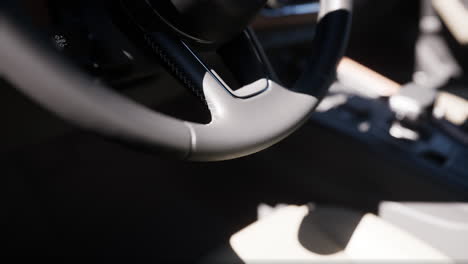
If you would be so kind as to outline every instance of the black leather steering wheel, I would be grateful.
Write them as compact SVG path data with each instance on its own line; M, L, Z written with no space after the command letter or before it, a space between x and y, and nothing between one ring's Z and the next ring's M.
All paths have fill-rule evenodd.
M187 86L196 92L206 101L212 116L212 121L208 124L199 124L181 120L153 111L96 82L92 78L81 73L50 49L40 44L29 34L23 22L18 22L16 10L11 11L15 1L4 0L0 7L0 75L9 81L22 92L46 108L63 118L85 129L123 141L150 147L156 151L182 159L197 161L212 161L232 159L248 155L264 149L282 140L302 125L313 111L335 77L336 67L344 53L350 28L352 0L322 0L317 31L306 71L302 75L294 88L290 90L283 87L267 74L237 90L231 89L216 72L203 62L189 44L191 36L180 35L176 28L171 29L177 33L170 36L155 29L138 21L141 30L149 44L161 55L169 68ZM138 8L129 8L129 16L138 17ZM262 53L261 48L257 44L255 52L260 58ZM246 39L255 37L246 31ZM144 5L152 2L148 0L139 2ZM152 19L146 16L144 22Z

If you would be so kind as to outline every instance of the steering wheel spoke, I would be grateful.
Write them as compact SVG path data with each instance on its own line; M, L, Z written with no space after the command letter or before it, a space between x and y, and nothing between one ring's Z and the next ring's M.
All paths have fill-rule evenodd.
M218 81L211 75L207 74L204 81L204 90L209 107L213 117L212 122L207 125L186 123L191 128L192 148L190 160L226 160L249 155L271 146L286 137L294 131L308 119L308 114L312 112L317 102L315 98L308 95L292 92L271 80L259 80L268 82L268 88L263 92L247 99L236 98L225 92L219 85ZM250 89L249 86L242 89Z
M254 40L251 32L245 31L231 42L221 47L219 52L229 68L233 67L238 74L241 86L236 89L230 86L220 74L200 57L195 50L182 40L172 37L165 33L149 33L146 38L168 70L185 86L192 91L207 104L213 120L208 124L198 124L186 122L191 131L191 160L222 160L235 158L251 154L266 148L287 136L304 122L317 103L315 98L308 95L292 92L270 79L274 73L267 67L268 63L262 53L261 47Z

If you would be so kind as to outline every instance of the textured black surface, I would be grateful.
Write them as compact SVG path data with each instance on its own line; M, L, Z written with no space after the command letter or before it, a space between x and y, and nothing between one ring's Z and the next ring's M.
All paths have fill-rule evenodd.
M173 38L165 33L147 33L144 37L147 43L159 58L163 66L172 74L187 88L204 103L207 104L203 90L203 78L205 75L206 71L198 61L197 62L191 53L183 46L181 41Z

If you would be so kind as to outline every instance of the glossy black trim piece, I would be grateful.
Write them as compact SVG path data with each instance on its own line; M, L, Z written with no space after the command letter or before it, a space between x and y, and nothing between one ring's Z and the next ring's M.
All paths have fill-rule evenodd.
M333 11L324 16L319 22L313 43L312 52L308 58L306 69L296 83L293 89L298 92L309 94L321 100L326 94L331 84L336 78L336 70L337 66L344 54L347 47L352 17L351 12L347 10L341 9L342 10Z

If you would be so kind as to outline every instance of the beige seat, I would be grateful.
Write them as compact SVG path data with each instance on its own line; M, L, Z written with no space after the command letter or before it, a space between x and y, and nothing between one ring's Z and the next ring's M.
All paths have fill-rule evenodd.
M349 210L334 208L320 208L312 206L288 206L277 210L271 214L232 236L230 240L231 247L242 260L247 263L299 262L303 263L318 262L332 262L341 261L345 262L378 261L392 262L401 261L405 262L418 260L424 262L452 263L452 260L440 252L416 238L372 214L362 214Z

